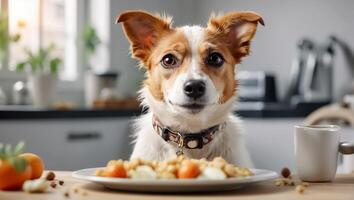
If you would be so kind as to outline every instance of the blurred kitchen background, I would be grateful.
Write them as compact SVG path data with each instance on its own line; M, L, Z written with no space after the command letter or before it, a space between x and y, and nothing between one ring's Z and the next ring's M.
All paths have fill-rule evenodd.
M36 153L43 157L48 169L71 170L104 165L109 159L120 158L128 159L132 148L131 142L132 137L131 121L143 112L136 101L137 91L145 73L136 67L138 63L129 57L129 46L120 26L115 24L115 16L126 9L140 9L173 15L175 26L187 24L200 24L205 25L211 12L225 12L233 10L251 10L262 14L266 27L259 27L251 48L252 52L237 68L237 75L240 80L239 99L235 113L243 118L246 134L246 140L256 167L278 170L285 166L295 168L293 150L293 126L297 124L338 124L343 127L342 136L344 140L354 141L354 99L353 95L354 91L354 1L348 0L337 1L329 0L272 0L266 1L248 0L37 0L0 0L1 13L0 22L0 142L14 144L21 140L25 141L28 151ZM353 156L341 156L340 161L340 171L353 171L354 160Z

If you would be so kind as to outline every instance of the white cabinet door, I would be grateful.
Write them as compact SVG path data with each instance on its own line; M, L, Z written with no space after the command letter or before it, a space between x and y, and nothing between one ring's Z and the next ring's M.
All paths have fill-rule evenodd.
M131 133L130 124L131 120L128 118L101 118L99 119L76 119L64 120L60 119L54 120L22 120L0 121L0 142L14 144L21 140L26 141L26 150L40 155L44 159L47 169L66 170L74 170L82 168L104 166L108 160L121 158L128 159L131 151Z
M256 168L270 169L279 171L282 167L287 166L293 169L295 165L294 158L293 128L293 126L302 123L303 119L259 119L245 118L244 121L244 126L245 134L247 145Z

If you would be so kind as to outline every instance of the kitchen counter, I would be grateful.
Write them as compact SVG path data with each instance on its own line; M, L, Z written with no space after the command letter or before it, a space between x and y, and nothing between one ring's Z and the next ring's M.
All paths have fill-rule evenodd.
M319 108L328 104L328 102L324 102L310 103L299 102L296 104L292 105L285 103L276 103L254 102L237 102L235 113L241 117L250 118L294 118L305 117L315 110Z
M118 109L94 109L78 108L67 110L60 110L44 108L37 108L33 106L0 106L0 120L14 120L37 119L63 119L86 118L108 118L125 117L129 117L136 116L141 114L141 110L139 109L124 108Z
M259 184L247 186L245 188L227 192L187 194L182 192L178 194L153 194L135 193L114 191L106 189L101 186L90 183L77 180L71 177L71 172L55 172L58 180L64 180L64 186L59 186L55 189L50 188L50 191L43 194L30 194L22 192L10 192L0 191L0 199L13 200L33 200L72 199L79 200L83 199L87 200L94 199L117 200L115 199L124 200L138 199L149 200L163 200L167 199L172 200L190 200L207 199L214 200L239 199L255 200L260 199L284 200L299 199L320 200L333 199L350 200L354 199L354 173L338 175L334 182L330 183L313 183L301 194L297 193L294 186L286 186L278 187L271 181ZM64 196L66 192L69 196Z
M63 119L86 118L100 118L131 117L140 115L143 111L139 108L133 109L129 108L111 109L96 109L78 108L67 110L59 110L44 108L37 108L33 106L0 106L0 120L35 119ZM286 104L276 103L250 102L239 102L236 107L235 114L242 117L249 118L285 118L304 117L316 109L326 104L327 103L299 104L292 106Z

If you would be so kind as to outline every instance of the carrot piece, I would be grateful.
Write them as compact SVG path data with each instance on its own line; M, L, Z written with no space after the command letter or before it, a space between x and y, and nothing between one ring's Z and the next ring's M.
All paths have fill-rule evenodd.
M107 166L104 171L102 175L106 177L110 177L125 178L127 177L127 173L125 169L123 164L119 163L118 164L112 165Z
M178 171L178 178L185 179L191 178L195 178L200 174L200 170L197 164L191 161L187 160L185 162L184 160L179 170Z

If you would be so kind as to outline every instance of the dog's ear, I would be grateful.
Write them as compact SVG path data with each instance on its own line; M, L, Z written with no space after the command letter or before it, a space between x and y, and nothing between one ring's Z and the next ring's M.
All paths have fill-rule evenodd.
M137 58L144 62L147 60L151 52L151 50L154 46L159 38L165 33L170 30L171 23L171 18L166 18L155 15L150 14L146 12L140 11L128 11L119 15L116 19L116 23L122 23L124 31L129 40L131 45L131 49L133 57Z
M264 21L260 15L254 12L248 11L244 11L242 12L231 12L225 15L221 16L216 16L212 15L209 20L207 29L208 29L212 37L221 38L225 39L232 53L236 60L240 60L244 56L248 55L250 50L250 44L251 40L255 34L257 28L258 22L264 26Z

